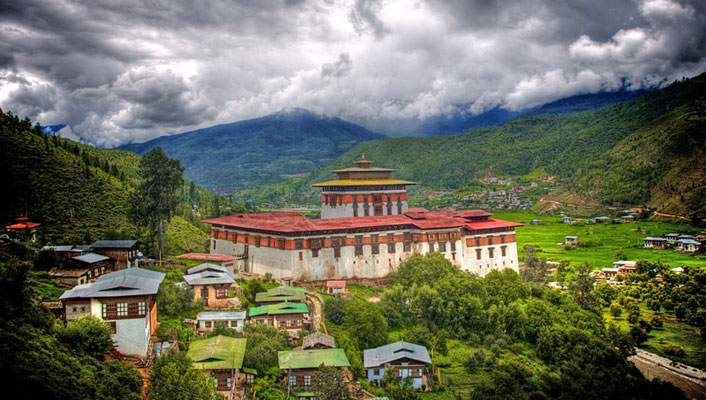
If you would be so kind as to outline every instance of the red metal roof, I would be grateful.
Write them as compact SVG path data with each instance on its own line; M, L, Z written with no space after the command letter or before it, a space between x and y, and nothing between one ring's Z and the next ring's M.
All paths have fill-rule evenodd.
M371 228L393 226L408 227L420 229L439 229L463 227L470 230L475 230L522 226L523 224L493 219L473 221L469 218L486 218L492 214L479 210L451 211L426 211L416 210L402 215L374 216L319 219L308 219L297 212L249 214L240 214L203 220L206 223L244 229L282 233L342 231L364 228Z
M26 222L22 222L24 223L18 223L6 226L5 228L6 230L15 229L31 229L41 225L39 224L41 223Z
M176 257L180 258L191 259L195 260L218 261L231 261L239 259L239 257L232 256L226 255L210 254L206 253L187 253Z
M346 285L346 281L344 280L332 280L326 282L327 287L345 287Z

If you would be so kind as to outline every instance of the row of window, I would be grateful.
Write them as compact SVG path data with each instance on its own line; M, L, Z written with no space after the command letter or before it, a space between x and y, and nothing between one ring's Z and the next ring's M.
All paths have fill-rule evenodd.
M487 249L489 258L494 258L495 249L491 247ZM479 260L482 258L482 249L476 249L476 259ZM508 246L502 246L500 247L501 253L501 257L505 257L506 255L506 247Z
M143 302L131 302L109 303L102 303L102 315L103 319L109 319L127 317L137 317L146 315L147 311L146 302L142 301Z

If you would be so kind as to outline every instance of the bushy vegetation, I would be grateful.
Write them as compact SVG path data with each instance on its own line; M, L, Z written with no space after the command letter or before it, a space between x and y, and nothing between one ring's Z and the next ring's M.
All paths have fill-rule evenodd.
M578 287L568 292L553 290L541 284L523 282L518 274L511 270L494 271L483 278L460 271L438 252L423 256L416 255L404 262L396 273L391 276L392 286L384 292L379 308L389 327L388 335L425 344L428 348L435 364L430 383L435 391L450 390L457 395L474 398L573 398L577 392L590 399L613 398L658 398L665 396L683 397L674 386L648 382L627 359L635 343L633 336L613 326L606 326L590 288L593 282L577 283ZM348 305L361 300L352 300L343 307L343 324L334 327L339 347L344 347L353 333L348 325ZM446 385L442 388L434 378L446 374ZM383 390L380 394L394 395Z

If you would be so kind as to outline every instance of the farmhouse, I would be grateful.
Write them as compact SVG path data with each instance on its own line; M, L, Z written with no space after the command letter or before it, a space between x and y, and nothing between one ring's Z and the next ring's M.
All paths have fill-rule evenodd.
M326 282L327 289L327 293L331 295L335 295L346 291L346 281L344 280L331 280Z
M100 276L114 269L114 260L108 257L92 253L76 256L64 262L64 266L53 268L48 272L60 285L72 287L94 281Z
M203 264L195 268L197 272L183 276L184 281L194 289L194 302L203 299L205 309L218 309L229 308L228 297L228 290L232 288L237 288L237 286L232 278L225 272L215 271L207 265ZM212 267L221 268L223 267L213 265Z
M310 323L310 319L309 310L306 304L302 303L284 302L283 303L271 304L249 308L249 318L252 323L260 323L273 326L279 329L286 329L288 332L293 333L302 329Z
M260 274L270 273L275 280L290 276L299 281L356 278L377 278L386 276L395 271L402 262L416 253L424 254L438 251L460 269L484 275L494 270L509 268L519 270L514 228L522 224L490 218L491 214L481 210L451 211L431 211L408 208L406 186L415 183L388 178L394 170L369 167L371 162L363 158L356 163L357 167L333 171L340 179L313 185L322 188L322 218L311 220L295 212L251 214L240 214L204 220L212 226L210 253L244 257L244 272Z
M677 251L692 253L697 252L701 245L701 243L695 240L691 239L681 239L677 241L678 244Z
M243 333L246 316L246 311L221 311L219 312L200 312L197 316L196 320L197 322L196 329L198 333L201 333L213 331L217 324L224 324L225 327L234 329L239 332Z
M243 264L243 258L234 256L218 254L200 253L187 253L176 257L185 259L205 261L211 264L217 264L225 268L229 275L233 277L237 275L236 271L241 271Z
M667 239L660 237L647 237L643 239L644 247L645 248L663 249L666 247Z
M138 249L139 241L135 240L99 240L90 245L94 252L111 258L115 260L115 267L117 270L139 266L139 259L141 255Z
M318 349L283 351L278 351L279 368L285 371L285 380L289 386L294 387L300 392L310 392L312 384L314 383L314 375L321 365L336 367L341 368L349 367L350 363L343 349L332 348L334 349Z
M579 243L579 237L577 236L565 236L565 244L569 245L567 244L575 245Z
M207 339L194 341L189 345L188 356L193 360L192 367L202 371L213 376L216 381L216 391L227 399L231 399L235 398L235 390L237 386L245 380L245 376L240 373L243 363L247 339L243 338L234 338L220 335Z
M102 320L107 321L112 327L114 333L112 337L118 351L125 354L141 357L147 357L151 337L157 329L157 319L156 296L160 284L165 277L164 273L137 268L132 268L114 272L98 277L95 282L77 286L63 294L60 298L63 304L66 322L70 322L85 314L91 314Z
M423 372L425 365L432 363L427 350L424 346L408 343L403 341L399 341L394 343L385 345L377 348L364 350L364 368L367 374L368 381L379 385L387 368L393 367L395 372L396 377L400 380L407 378L411 379L414 388L420 389L425 382L425 378Z
M319 332L315 332L311 334L306 336L302 340L302 344L301 349L314 349L335 348L335 337Z

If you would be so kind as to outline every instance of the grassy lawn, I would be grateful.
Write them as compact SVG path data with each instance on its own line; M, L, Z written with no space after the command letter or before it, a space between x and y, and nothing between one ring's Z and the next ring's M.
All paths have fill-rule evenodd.
M642 239L647 236L662 236L670 232L698 234L699 230L689 225L654 221L643 221L628 223L608 224L563 224L560 217L548 216L525 212L498 212L493 215L497 218L528 224L516 229L519 258L523 259L524 255L523 246L528 245L539 246L538 257L545 257L550 261L570 260L570 265L579 265L585 262L597 268L610 267L617 260L615 256L618 251L623 251L629 260L649 260L669 264L672 268L685 264L706 268L706 256L677 253L673 250L655 250L643 248ZM570 250L555 245L564 242L565 236L578 236L581 243L589 241L599 243L596 247L577 248ZM542 225L528 225L534 219L542 220Z
M663 311L659 312L655 312L647 308L644 303L639 303L640 307L641 317L649 321L656 317L663 321L663 328L653 328L649 334L647 341L640 346L644 350L675 360L694 367L703 369L706 368L706 350L697 328L677 320L673 313ZM606 307L603 313L604 319L613 323L625 330L629 330L629 323L625 312L618 318L613 317ZM685 355L680 357L673 355L666 354L663 349L668 345L678 345L684 350Z

